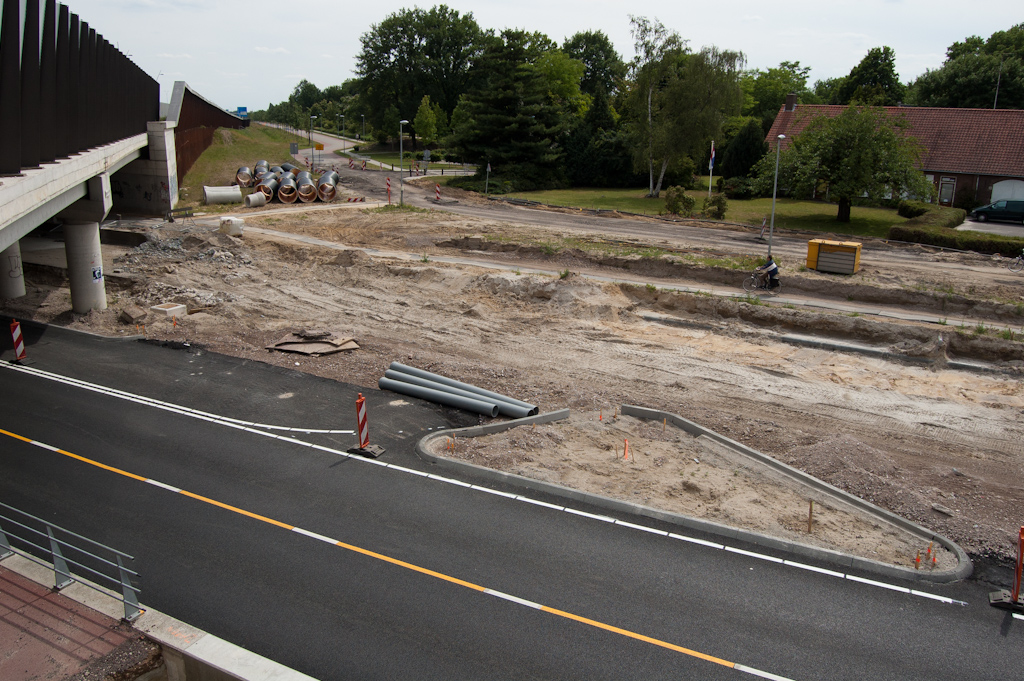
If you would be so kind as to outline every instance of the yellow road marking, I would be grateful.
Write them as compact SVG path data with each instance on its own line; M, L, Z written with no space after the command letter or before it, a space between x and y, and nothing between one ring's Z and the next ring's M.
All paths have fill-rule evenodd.
M732 668L738 667L735 663L634 632L568 612L541 605L539 610L573 621L684 654L699 659ZM338 541L337 546L354 552L476 591L485 592L487 588L457 578L359 547ZM64 450L53 448L28 438L0 429L0 433L19 440L132 479L145 482L149 479ZM213 505L290 531L296 529L294 526L212 499L182 489L179 493L199 501ZM743 672L750 668L743 667Z

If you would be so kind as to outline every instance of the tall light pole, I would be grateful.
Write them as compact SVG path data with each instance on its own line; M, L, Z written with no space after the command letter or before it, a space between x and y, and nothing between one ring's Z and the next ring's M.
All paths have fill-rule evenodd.
M342 139L344 136L345 116L346 115L341 115L342 129Z
M777 154L773 189L772 208L768 247L768 256L771 257L772 241L774 224L775 212L778 178L779 162L781 143L785 138L785 134L779 134L777 140Z
M315 148L312 141L311 133L313 125L313 121L318 117L315 115L311 115L310 118L309 136L309 140L311 148L311 159L312 161L311 166L311 170L315 165Z
M400 205L404 205L404 183L403 179L404 167L403 138L403 128L404 124L408 124L409 120L400 120Z

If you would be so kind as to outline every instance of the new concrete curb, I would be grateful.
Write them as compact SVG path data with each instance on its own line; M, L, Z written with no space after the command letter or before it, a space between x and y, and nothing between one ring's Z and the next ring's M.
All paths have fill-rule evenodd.
M429 445L435 439L445 437L477 437L501 432L518 426L557 421L569 417L569 409L551 412L531 417L482 426L436 431L417 442L416 451L422 458L443 468L460 471L485 479L533 490L615 511L659 520L725 539L736 540L799 556L891 578L925 582L946 583L965 579L973 572L973 565L965 551L952 541L925 528L730 439L720 435L678 415L631 405L622 405L621 414L651 420L665 420L696 437L703 435L743 456L748 457L822 494L826 495L921 537L926 541L935 541L956 555L958 563L956 569L940 571L919 571L766 535L578 490L468 463L437 456L429 452Z

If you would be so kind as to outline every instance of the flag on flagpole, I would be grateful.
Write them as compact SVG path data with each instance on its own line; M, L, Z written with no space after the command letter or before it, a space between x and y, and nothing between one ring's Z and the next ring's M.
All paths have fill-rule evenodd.
M709 170L713 170L714 166L715 158L715 150L714 143L712 140L711 147L711 151L709 165Z

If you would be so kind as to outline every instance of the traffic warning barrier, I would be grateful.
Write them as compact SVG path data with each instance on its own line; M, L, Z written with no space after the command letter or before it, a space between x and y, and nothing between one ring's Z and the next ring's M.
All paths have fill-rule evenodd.
M354 169L354 159L351 159L350 157L348 164L350 169Z
M359 440L359 447L364 448L369 445L367 417L365 403L365 399L360 392L356 401L357 421L357 429Z
M362 159L361 170L365 171L366 169L366 160L364 159L363 161Z
M435 184L435 201L439 203L441 199L440 194L440 186L439 184Z
M386 180L387 193L388 197L388 202L390 206L391 203L391 182L390 177L387 177Z
M348 202L365 202L365 197L350 197L345 200Z
M26 355L24 342L19 322L12 320L11 325L11 330L15 354L15 361L19 361L25 359Z

